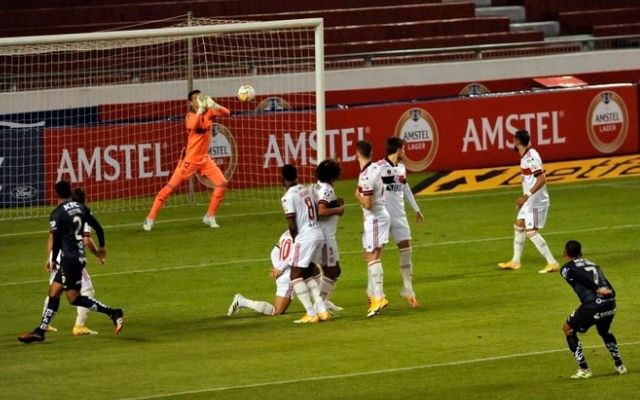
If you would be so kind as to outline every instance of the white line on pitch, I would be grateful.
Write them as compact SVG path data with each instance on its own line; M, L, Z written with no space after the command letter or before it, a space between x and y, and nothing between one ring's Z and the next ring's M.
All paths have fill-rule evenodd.
M509 195L515 192L520 192L519 188L506 188L502 190L470 194L437 195L433 196L416 196L416 201L420 203L426 202L473 198L491 197ZM583 183L578 185L570 184L559 186L554 185L552 191L581 189L599 186L633 187L630 185L617 185L612 182L606 181L602 182L587 184ZM256 215L275 215L283 213L275 210L253 213L249 213L222 215L217 218L223 221L228 218L246 217ZM8 233L0 234L0 238L26 236L40 234L47 234L48 230L40 230L38 231L32 231ZM155 225L168 223L198 221L202 218L187 217L183 218L178 218L155 221ZM141 222L119 224L105 225L104 229L111 229L141 226ZM356 207L358 203L347 203L346 207ZM28 217L31 218L43 218L41 217Z
M180 270L201 268L213 266L220 266L236 264L246 264L268 262L269 258L259 258L255 259L235 260L177 266L173 266L147 269L110 272L104 273L92 274L92 277L98 277L128 275L156 272L162 272ZM479 243L495 241L512 239L512 236L496 236L483 238L455 240L429 243L413 244L412 248L421 248L462 244ZM621 225L587 228L550 232L545 232L545 236L553 236L577 233L594 232L618 229L631 229L640 227L640 224L627 224ZM0 283L0 287L5 287L47 282L47 279L37 279L33 280ZM361 250L342 251L341 254L360 254ZM390 246L386 251L396 251L396 247Z
M126 398L120 400L147 400L206 393L211 393L235 390L238 390L287 385L328 380L334 380L392 373L406 372L420 370L424 370L473 364L491 362L526 357L553 354L567 351L566 347L561 349L556 349L526 352L489 357L463 360L421 365L365 371L341 374L328 375L311 377L296 379L265 382L250 384L218 387L152 395L139 397ZM619 346L635 346L640 344L640 340L634 342L620 343ZM584 346L585 349L599 348L601 345Z

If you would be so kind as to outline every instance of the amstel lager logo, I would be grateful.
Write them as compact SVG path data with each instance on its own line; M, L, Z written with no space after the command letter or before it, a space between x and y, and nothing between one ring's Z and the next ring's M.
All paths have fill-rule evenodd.
M479 83L470 83L463 88L459 94L461 96L468 96L470 97L482 95L491 93L489 89L484 85Z
M587 115L587 126L589 139L596 150L606 154L615 152L624 142L627 136L628 130L628 113L626 105L624 101L617 93L610 91L603 91L594 97L589 107Z
M255 111L262 112L269 112L286 111L291 109L290 104L285 100L277 96L273 96L265 99L261 101L255 109Z
M237 166L237 148L235 139L230 131L225 125L218 123L214 123L212 129L212 138L209 147L209 155L223 172L224 176L228 181L232 178ZM199 181L212 189L215 185L206 177L200 174L196 174Z
M405 157L404 162L407 168L411 171L423 171L432 163L436 156L438 148L438 130L434 119L428 112L420 108L414 108L404 112L397 124L395 132L395 136L404 140L405 144Z

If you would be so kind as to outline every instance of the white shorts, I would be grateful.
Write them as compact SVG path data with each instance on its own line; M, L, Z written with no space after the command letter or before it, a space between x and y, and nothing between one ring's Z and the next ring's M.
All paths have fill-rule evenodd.
M94 291L94 289L92 284L91 277L85 267L82 271L81 290L81 294L87 292ZM56 269L57 270L53 270L50 274L49 284L51 285L52 284L56 274L58 270Z
M276 297L291 298L292 293L292 289L290 285L290 269L288 269L278 278L276 280Z
M411 233L409 224L406 215L405 216L395 217L391 217L390 224L390 236L398 243L404 241L411 240Z
M362 237L362 242L364 250L368 252L372 252L376 249L381 248L389 241L390 221L388 214L375 217L367 217L364 222L364 231Z
M339 251L337 241L335 237L331 238L325 238L322 255L322 266L329 266L334 267L340 260L339 255Z
M322 251L324 243L324 239L319 239L306 242L294 242L292 251L287 260L287 264L293 267L305 268L309 267L311 263L322 264Z
M525 229L529 230L534 229L541 229L545 226L546 220L548 214L549 206L548 204L529 204L525 203L519 211L516 219L523 219L525 222Z

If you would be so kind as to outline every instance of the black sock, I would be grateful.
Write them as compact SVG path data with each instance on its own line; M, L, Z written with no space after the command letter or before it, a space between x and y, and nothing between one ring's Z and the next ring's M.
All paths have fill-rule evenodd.
M78 295L73 303L74 306L84 307L89 309L95 311L111 316L113 311L112 308L91 297Z
M617 367L623 364L620 354L616 338L612 333L608 332L601 336L614 361L614 363Z
M569 348L573 355L576 361L581 369L588 369L588 367L584 354L582 345L579 339L575 333L566 337Z
M46 332L47 327L48 327L59 308L60 298L58 297L49 297L48 300L47 306L43 312L41 321L40 325L36 328L35 332L36 332L42 335Z

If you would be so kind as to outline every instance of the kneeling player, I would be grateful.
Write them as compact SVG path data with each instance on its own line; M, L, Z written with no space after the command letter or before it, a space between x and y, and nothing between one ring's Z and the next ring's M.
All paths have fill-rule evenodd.
M341 171L341 166L336 160L328 159L321 162L316 169L316 177L318 181L314 188L314 192L318 205L319 224L322 230L324 237L322 268L323 275L321 279L321 296L326 302L335 288L338 279L341 273L339 251L336 236L338 219L344 214L344 199L337 197L332 184L339 178Z
M286 262L291 252L293 241L287 229L281 236L278 244L272 250L271 254L272 268L270 276L276 280L276 292L274 305L264 301L256 301L246 298L240 294L236 294L228 311L228 316L231 316L243 308L248 308L265 315L270 316L274 316L284 314L288 308L291 302L292 292L290 285L290 269Z
M587 260L582 257L581 243L571 240L566 243L564 251L565 258L569 261L561 268L561 274L579 297L581 304L564 323L563 328L569 348L579 366L578 371L570 378L577 379L586 379L592 376L584 355L582 345L576 333L585 333L591 327L595 325L599 334L604 342L614 361L615 371L619 374L626 374L627 371L622 361L615 336L609 331L616 312L616 306L615 291L599 266Z

